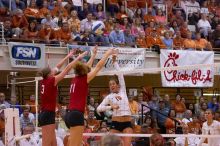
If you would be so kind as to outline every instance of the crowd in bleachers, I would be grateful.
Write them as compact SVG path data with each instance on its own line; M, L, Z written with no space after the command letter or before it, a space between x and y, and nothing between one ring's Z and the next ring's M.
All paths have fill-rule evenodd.
M10 9L8 0L0 0L0 8L1 18L5 20L4 27L5 38L9 41L28 41L35 40L35 42L42 43L60 45L70 44L91 45L109 46L110 45L139 47L144 48L167 49L210 50L220 47L220 38L219 34L220 28L220 7L217 0L158 0L137 0L107 0L106 4L100 1L102 3L83 2L82 6L74 5L74 1L66 0L11 0Z
M213 118L214 121L220 121L220 104L217 97L214 97L209 100L203 96L198 97L198 101L195 103L186 103L185 98L178 94L175 96L175 100L171 101L170 96L166 94L162 97L158 95L153 95L150 88L146 88L136 96L132 94L128 95L129 101L129 105L132 115L132 123L133 133L138 134L152 134L156 133L167 134L204 134L202 128L207 120L207 108L214 113ZM11 96L10 101L6 101L5 93L0 93L0 134L3 139L4 133L4 128L5 124L3 110L10 107L14 107L19 109L20 125L22 134L32 134L32 140L41 145L41 140L38 133L33 134L35 130L36 119L35 100L35 96L31 95L29 100L25 101L25 106L21 107L16 98ZM89 96L84 116L85 120L85 133L108 133L111 128L111 120L112 112L111 110L99 113L97 110L98 106L107 93L104 91L99 100ZM57 126L56 131L58 146L67 145L68 137L68 129L65 124L64 119L66 111L66 105L57 104L56 116L57 118L56 124ZM84 145L89 146L89 145L98 146L100 141L101 137L87 136L89 137L83 137L83 141ZM132 141L133 146L143 146L149 145L149 138L140 138L134 137ZM180 146L184 146L185 142L181 136L176 138L170 138L166 141L168 145L175 143ZM200 142L200 138L189 139L189 144L196 145ZM142 112L142 105L144 105ZM23 140L19 143L25 142Z

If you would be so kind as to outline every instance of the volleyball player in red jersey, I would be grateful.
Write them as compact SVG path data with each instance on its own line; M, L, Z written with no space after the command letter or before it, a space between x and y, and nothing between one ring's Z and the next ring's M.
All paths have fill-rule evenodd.
M84 129L84 114L86 103L86 99L88 95L88 83L94 78L104 65L109 56L113 54L116 51L113 49L109 49L104 55L101 60L97 63L96 67L90 72L89 71L89 67L86 65L82 63L77 63L74 67L75 74L76 76L72 79L70 89L70 102L68 108L68 110L65 117L65 122L68 128L70 128L70 136L68 142L68 146L81 146L82 142L82 138Z
M55 75L60 67L62 66L67 59L73 55L73 52L70 52L64 59L60 61L60 63L55 67L58 69L52 70L48 67L42 69L41 73L40 73L43 78L43 79L40 84L40 93L41 107L41 111L39 115L39 124L42 128L42 145L45 146L57 146L56 140L55 129L55 112L56 104L57 90L57 86L58 82L62 80L64 77L72 68L78 61L79 60L87 54L87 52L85 52L79 55L75 60L68 64L62 72L57 75Z

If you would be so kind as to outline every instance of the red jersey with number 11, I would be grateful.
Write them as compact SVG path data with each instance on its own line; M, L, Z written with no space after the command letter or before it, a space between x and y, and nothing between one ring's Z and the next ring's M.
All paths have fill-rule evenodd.
M42 80L40 86L40 93L41 97L40 95L41 103L41 110L44 111L48 111L55 112L56 104L57 90L57 86L54 86L55 81L55 77L49 77L47 78Z
M88 90L87 75L83 76L76 76L76 77L72 79L70 89L70 99L69 110L76 110L80 111L84 113L85 109L86 101L86 99L88 95Z

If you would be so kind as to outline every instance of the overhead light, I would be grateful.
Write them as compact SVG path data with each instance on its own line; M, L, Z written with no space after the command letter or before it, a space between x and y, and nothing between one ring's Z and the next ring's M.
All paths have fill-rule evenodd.
M220 96L220 94L218 93L215 94L211 93L204 93L203 96Z

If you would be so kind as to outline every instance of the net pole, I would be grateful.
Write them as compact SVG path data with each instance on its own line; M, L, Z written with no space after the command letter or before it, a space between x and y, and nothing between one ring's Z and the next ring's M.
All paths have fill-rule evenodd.
M35 104L36 116L36 120L35 127L36 125L35 129L37 133L38 131L38 89L39 81L36 77L35 79Z

